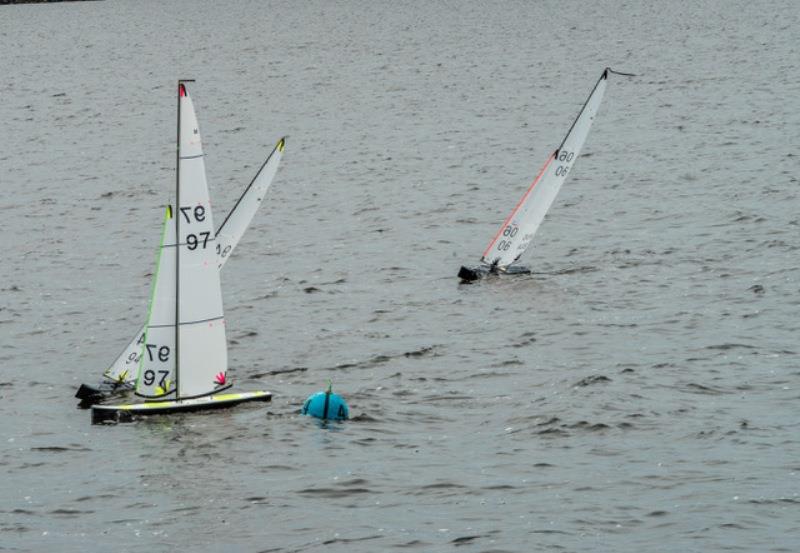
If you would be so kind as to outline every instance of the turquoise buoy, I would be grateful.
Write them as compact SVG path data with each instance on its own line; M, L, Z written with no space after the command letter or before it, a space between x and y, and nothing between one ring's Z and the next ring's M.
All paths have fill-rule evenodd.
M328 389L311 395L305 402L300 414L311 416L325 420L347 420L349 417L349 408L345 400L339 395L332 392L332 386L329 381Z

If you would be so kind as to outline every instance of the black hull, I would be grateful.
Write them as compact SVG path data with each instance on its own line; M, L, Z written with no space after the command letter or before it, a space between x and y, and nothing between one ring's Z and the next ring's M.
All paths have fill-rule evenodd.
M85 410L95 404L100 403L106 400L125 397L132 389L129 385L113 383L104 381L94 386L82 383L76 392L75 397L80 400L78 407Z
M470 282L478 280L490 275L511 275L530 274L531 270L527 267L523 266L510 266L504 269L500 269L487 265L479 265L481 266L471 267L461 266L457 276L464 282Z

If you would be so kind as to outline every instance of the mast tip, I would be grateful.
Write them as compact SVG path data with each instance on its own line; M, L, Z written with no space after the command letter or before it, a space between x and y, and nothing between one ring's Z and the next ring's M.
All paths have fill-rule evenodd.
M179 96L183 97L184 96L188 96L188 92L185 87L185 83L192 83L196 81L193 79L178 79L178 82Z
M604 72L604 78L605 76L606 78L608 73L612 73L616 75L623 76L632 77L636 77L637 75L636 74L628 73L617 71L607 66Z

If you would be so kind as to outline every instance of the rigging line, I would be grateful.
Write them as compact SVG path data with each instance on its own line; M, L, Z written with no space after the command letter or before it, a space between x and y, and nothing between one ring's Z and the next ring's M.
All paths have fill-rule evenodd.
M608 72L610 71L609 68L605 68L601 76L596 83L588 97L584 103L580 111L570 127L564 138L558 147L555 151L555 157L557 157L561 149L568 138L578 120L579 120L585 109L595 92L601 81L607 79Z
M614 70L609 67L605 69L611 73L622 76L633 77L639 76L637 74L627 73Z
M282 151L287 137L281 138L253 178L237 201L232 210L227 215L225 219L216 232L218 236L227 222L257 179L272 158L275 152L279 150Z
M228 389L232 387L233 383L231 383L221 386L209 392L203 392L205 393L189 396L183 396L179 399L186 400L195 399L199 398L212 396L217 393Z
M204 319L200 319L188 321L182 321L177 324L179 325L190 325L202 323L211 322L224 319L224 315ZM170 328L175 325L169 324L165 324L163 325L151 325L147 328Z
M156 402L163 401L170 401L166 396L174 394L178 395L177 394L177 387L162 394L153 396L149 395L142 394L134 391L134 395L138 397L144 398L146 403L149 402L146 400L156 400Z

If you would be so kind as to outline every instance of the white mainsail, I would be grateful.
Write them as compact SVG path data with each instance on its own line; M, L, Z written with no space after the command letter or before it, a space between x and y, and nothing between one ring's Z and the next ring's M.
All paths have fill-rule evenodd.
M132 378L136 385L136 393L145 397L165 397L175 392L175 324L176 238L172 207L167 206L162 239L157 257L156 269L153 276L153 284L147 323L144 328L138 349L134 354L138 360Z
M153 282L148 318L140 349L136 392L152 401L116 404L92 404L92 423L129 421L138 416L224 408L247 402L271 400L272 393L262 390L233 393L217 393L231 386L227 382L227 349L222 297L215 245L213 218L206 179L201 139L192 102L183 79L178 84L178 136L175 208L168 206ZM97 400L96 394L82 386L81 400Z
M219 271L216 258L213 220L207 184L201 140L192 101L182 82L179 86L179 131L177 205L175 220L177 239L177 289L178 321L176 372L178 398L194 397L211 393L226 382L227 366L227 349Z
M501 227L483 254L481 261L502 270L506 268L520 257L531 241L578 157L599 107L607 85L608 69L606 69L598 81L580 113L559 148L550 156L525 194Z
M286 137L280 139L238 201L216 233L216 244L214 248L218 269L222 268L246 231L276 174L284 151ZM137 373L144 341L145 325L139 330L104 373L105 379L120 384L136 385Z

